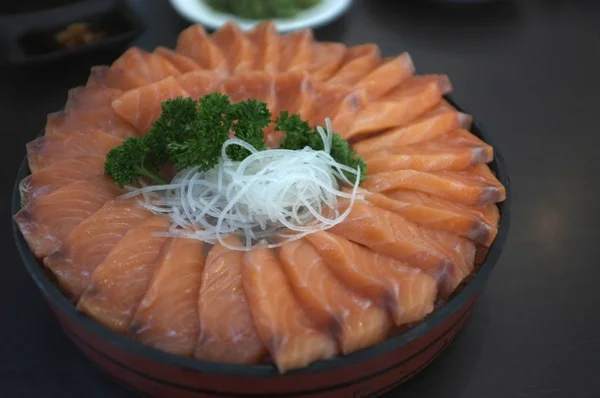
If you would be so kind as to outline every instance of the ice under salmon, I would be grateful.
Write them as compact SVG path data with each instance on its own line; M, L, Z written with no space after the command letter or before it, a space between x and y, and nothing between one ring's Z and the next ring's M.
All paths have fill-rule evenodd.
M479 264L496 237L500 216L497 204L506 198L506 189L487 165L494 159L494 149L470 132L471 116L457 110L443 98L453 89L448 76L441 74L417 75L412 58L405 52L387 58L373 42L349 47L341 43L317 42L309 29L280 35L272 22L265 22L246 32L230 22L211 35L198 24L181 31L174 49L159 46L151 52L133 46L111 64L92 67L87 83L69 90L63 109L48 115L43 135L26 144L30 175L19 183L23 208L13 218L35 256L44 264L79 310L106 327L156 349L208 361L243 364L272 362L281 373L370 347L386 338L395 327L417 324L434 311L436 302L450 298ZM214 91L229 95L234 102L254 98L265 102L275 117L281 110L299 114L314 127L330 118L334 130L348 140L367 165L367 177L346 220L328 230L313 233L275 250L259 246L248 252L232 251L219 244L210 246L196 240L166 237L171 221L140 206L137 198L121 199L124 192L103 174L106 154L128 137L146 134L160 114L162 101L180 96L198 98ZM271 148L278 148L282 134L267 127L264 138ZM233 234L226 239L229 244L240 243ZM340 201L338 210L344 210L350 202Z

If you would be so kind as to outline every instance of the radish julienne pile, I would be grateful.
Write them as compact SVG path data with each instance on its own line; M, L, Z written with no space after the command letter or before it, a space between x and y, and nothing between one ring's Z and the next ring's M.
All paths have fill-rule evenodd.
M140 205L157 214L168 214L174 224L166 236L196 239L209 243L218 242L231 250L251 250L254 244L266 240L277 241L266 245L270 248L279 247L291 240L300 239L310 233L330 228L343 221L351 211L362 172L337 162L330 156L332 135L331 121L326 118L326 132L320 125L316 128L323 142L324 150L314 150L308 147L301 150L275 149L260 152L246 142L236 138L227 140L223 146L221 159L218 165L206 172L200 172L197 167L188 168L179 172L169 184L144 186L133 190L123 197L145 196ZM252 154L241 162L230 159L227 154L227 147L236 145L247 149ZM229 245L223 238L231 234L243 232L242 240L245 246ZM350 204L343 213L338 212L337 197L349 199ZM354 187L351 193L342 192L337 180ZM343 171L357 175L354 182L348 180ZM295 233L280 232L283 227ZM333 217L328 218L326 213L333 213Z

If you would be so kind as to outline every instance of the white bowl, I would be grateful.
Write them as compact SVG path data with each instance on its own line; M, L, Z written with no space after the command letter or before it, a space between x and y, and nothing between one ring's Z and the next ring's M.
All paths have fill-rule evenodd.
M184 18L192 22L201 24L212 29L217 29L228 21L236 22L242 30L248 30L263 21L260 20L244 19L231 14L224 13L214 10L202 0L170 0L171 5ZM341 15L348 10L353 0L322 0L321 3L311 8L299 13L296 17L287 19L274 19L277 30L281 32L317 27L327 24Z

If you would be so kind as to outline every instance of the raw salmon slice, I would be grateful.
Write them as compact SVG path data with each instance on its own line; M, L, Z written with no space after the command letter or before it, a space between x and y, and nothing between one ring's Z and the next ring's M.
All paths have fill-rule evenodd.
M335 276L352 288L369 298L381 303L390 311L396 325L400 325L420 321L433 310L437 292L437 281L431 276L423 272L419 269L410 267L392 258L373 251L350 241L342 237L324 231L320 231L306 236L306 238L313 246L324 260Z
M316 83L316 92L317 96L314 108L314 112L308 122L313 126L325 126L325 118L330 118L332 122L332 127L335 132L342 133L352 124L356 114L367 102L366 92L362 91L354 91L348 88L341 86L318 83Z
M178 97L189 97L189 94L180 86L175 78L171 76L152 84L132 90L128 91L113 102L112 106L116 113L133 125L137 130L144 134L149 131L153 123L160 115L162 110L161 105L165 100Z
M149 282L152 277L162 247L169 238L155 235L168 232L171 223L168 217L160 216L151 216L132 228L115 244L110 252L102 262L92 272L90 284L77 304L78 309L108 328L116 332L124 333L128 330L135 312L147 290Z
M47 116L47 122L45 128L45 135L51 135L69 132L84 132L94 130L101 130L108 134L123 138L139 135L138 131L132 126L115 113L110 105L103 105L94 107L64 111L52 113Z
M337 354L337 348L335 340L326 332L317 328L306 313L293 293L293 289L279 261L273 251L264 247L256 247L244 255L243 262L243 285L251 310L255 326L262 341L268 349L280 373L284 373L290 370L304 367L318 360L331 358Z
M90 74L86 86L101 86L123 90L125 91L137 88L145 85L149 83L146 79L132 71L122 69L117 67L101 66L92 66Z
M122 94L123 90L101 86L96 85L92 86L81 86L68 90L68 99L65 105L65 110L68 111L74 109L92 109L101 106L110 105L112 101Z
M275 75L259 71L252 71L250 72L239 73L224 80L223 85L223 89L224 93L230 95L232 102L239 102L248 99L256 99L265 102L270 110L275 109L277 104L277 97L275 87Z
M329 83L347 86L353 86L364 77L378 66L381 60L381 55L378 46L374 44L362 44L364 45L355 46L347 49L343 59L342 64L338 71L328 81Z
M244 255L244 251L230 250L218 242L210 251L207 257L203 275L198 304L200 319L200 335L196 349L195 356L200 359L226 363L247 364L256 363L266 355L266 348L259 337L253 321L248 301L243 288L242 275L242 260ZM231 246L242 246L237 238L231 236L224 239Z
M475 172L477 165L463 171L449 171L427 172L412 170L400 170L369 175L363 184L365 189L375 192L384 192L399 189L415 190L431 194L448 200L470 205L501 202L506 198L505 189L493 175L484 176Z
M102 156L83 156L66 160L41 169L36 172L29 175L20 182L19 187L22 203L25 204L37 198L50 193L62 187L80 180L103 174L105 158Z
M195 70L181 75L177 80L182 89L186 92L194 99L198 99L212 92L222 92L222 85L223 79L222 75L217 72L206 70Z
M114 183L105 176L99 176L79 181L61 188L49 194L31 201L15 215L15 220L26 241L36 257L43 258L58 249L64 240L72 230L84 220L95 212L107 202L123 192Z
M175 238L165 244L158 261L154 275L148 289L137 310L129 332L140 342L163 351L178 355L193 356L200 331L200 324L198 310L198 300L204 263L204 242L195 239Z
M231 73L253 69L252 68L254 64L255 50L253 45L249 38L243 33L238 25L232 22L228 22L211 35L212 42L220 49L226 60L227 67Z
M320 82L315 82L316 95L315 110L308 122L312 126L324 126L326 117L327 118L333 119L345 98L353 94L352 89L346 87L328 84Z
M221 73L227 74L227 70L226 59L224 55L217 45L212 41L202 26L198 24L191 26L180 33L177 41L176 52L180 53L191 58L199 64L203 69L214 70Z
M92 273L95 269L107 256L119 240L132 228L146 218L151 216L150 212L137 204L137 198L124 200L119 198L106 202L100 209L84 220L67 235L59 249L55 251L44 259L44 263L54 274L62 286L72 298L78 300L88 287Z
M438 197L421 192L400 189L398 190L386 192L385 195L393 199L404 202L420 204L429 207L434 207L446 209L458 213L468 215L472 217L477 218L494 227L497 227L500 217L498 207L493 203L488 203L477 205L466 205L456 202L449 201Z
M389 197L385 195L361 190L366 200L379 208L400 214L408 220L431 229L451 232L470 239L485 245L490 245L497 233L497 222L488 222L489 217L485 213L493 213L492 208L498 210L494 204L485 205L481 210L467 206L462 206L457 203L445 201L441 202L419 192L403 191L395 191L401 193L394 196L392 192ZM420 195L426 196L425 200L421 200Z
M354 144L353 149L357 151L361 156L367 158L377 154L390 148L400 147L410 145L429 140L462 126L465 120L468 116L453 110L443 103L442 103L424 115L408 125L386 131L380 135L367 138Z
M306 29L290 33L280 36L280 56L279 71L306 71L310 67L312 59L312 46L314 39L312 30Z
M367 105L368 102L365 91L355 91L345 98L337 109L337 111L332 121L332 127L335 132L340 133L343 137L345 133L349 131L356 117L357 113Z
M460 123L459 124L459 128L471 131L473 119L471 115L458 111L458 109L451 104L443 97L438 105L438 107L442 107L459 113L460 118L459 119Z
M279 72L279 67L280 47L279 36L276 28L272 21L266 21L253 28L247 35L249 39L255 46L255 55L253 69L270 73L275 73Z
M440 102L439 106L443 106L454 111L458 112L459 116L459 128L471 131L473 119L471 115L461 112L460 112L452 105L445 99L443 98Z
M313 246L304 239L300 239L283 244L280 250L279 258L290 280L296 295L306 310L315 320L319 324L329 328L337 339L341 352L345 354L376 344L384 339L391 326L389 317L384 309L376 305L370 300L358 295L342 283L327 266Z
M170 62L174 66L183 74L184 73L199 69L202 67L191 58L165 47L160 46L155 49L154 53Z
M415 66L409 54L405 52L394 58L384 60L381 64L372 71L358 81L354 87L357 89L365 89L370 100L378 99L409 78L415 73Z
M277 115L281 111L287 111L292 114L298 113L303 120L309 119L313 112L316 99L316 91L312 79L308 73L304 72L289 72L278 74L275 79L275 92L277 99Z
M92 129L100 129L110 134L119 136L124 138L127 137L137 135L137 131L129 124L115 113L111 106L111 102L123 94L123 90L97 85L90 86L80 86L69 90L68 99L66 103L64 112L58 112L48 115L46 130L46 134L49 135L70 130L85 131Z
M466 130L459 129L447 133L432 140L408 146L398 147L391 147L387 150L367 158L367 163L370 173L376 173L408 169L424 171L440 171L444 170L455 171L463 170L471 166L491 162L493 158L493 148Z
M43 168L67 160L83 156L100 156L104 157L111 149L119 145L124 141L120 138L97 130L96 131L76 133L65 133L48 136L39 137L34 140L27 143L26 148L29 167L32 173L36 173Z
M120 56L111 66L121 69L129 71L140 76L149 83L156 82L170 76L178 77L181 73L178 69L165 58L155 54L149 53L137 47L131 47Z
M317 96L314 84L310 76L307 72L287 72L276 75L275 80L275 86L276 106L272 109L273 117L277 117L281 111L286 111L292 114L299 114L302 120L309 120L314 110L316 100ZM279 147L280 141L284 134L283 132L275 131L271 125L265 132L265 139L268 146L272 148Z
M439 282L440 294L446 298L467 275L472 271L475 251L474 245L469 241L456 235L442 231L431 230L411 222L400 215L373 206L361 201L356 201L346 219L329 230L350 240L368 247L373 250L405 262L411 266L419 268L436 278ZM348 202L341 202L340 211L345 211Z
M349 131L356 117L357 113L367 105L368 101L366 96L366 92L362 91L355 91L346 97L344 99L338 108L332 120L332 127L335 132L340 133L343 137L345 133Z
M402 84L394 89L394 90L385 95L384 100L399 100L411 95L422 92L423 88L429 86L437 87L437 88L444 96L452 91L452 85L447 75L430 74L428 75L421 75L413 76ZM439 102L445 101L443 103L445 107L456 110L446 101L441 98Z
M343 60L346 48L343 44L332 42L318 42L312 44L311 64L307 68L313 78L318 81L324 81L332 77L340 67Z
M360 112L350 130L344 138L349 139L360 135L371 134L386 129L405 125L419 117L439 103L443 95L447 93L445 89L447 77L437 77L424 79L420 76L411 78L392 92L380 100L371 102Z

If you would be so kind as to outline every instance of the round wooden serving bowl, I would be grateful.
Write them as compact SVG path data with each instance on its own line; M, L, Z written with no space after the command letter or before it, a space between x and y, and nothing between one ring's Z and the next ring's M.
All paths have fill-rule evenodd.
M347 355L315 363L302 369L281 376L272 365L240 365L220 364L164 353L117 334L77 311L75 307L61 292L43 266L36 260L15 224L13 226L16 243L25 266L59 320L64 331L88 358L118 381L141 395L172 398L213 397L251 397L260 398L288 397L369 397L378 396L396 387L422 370L448 346L466 322L473 306L484 286L502 251L508 235L510 219L510 181L503 157L494 145L495 157L490 166L506 189L507 199L499 204L500 216L499 232L483 263L449 301L429 315L426 319L408 330L372 347ZM20 208L19 183L29 172L26 158L18 173L12 197L12 211L14 215ZM471 132L493 146L478 122L474 121ZM448 98L453 105L462 111L460 107Z

